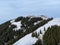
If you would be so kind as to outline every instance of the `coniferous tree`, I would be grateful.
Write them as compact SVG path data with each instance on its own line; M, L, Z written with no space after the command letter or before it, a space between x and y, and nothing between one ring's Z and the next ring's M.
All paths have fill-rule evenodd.
M55 26L48 27L48 28L43 37L43 41L44 45L58 45L60 42L60 26L54 25Z
M40 34L42 34L42 31L40 29Z
M45 27L44 26L44 31L46 31Z

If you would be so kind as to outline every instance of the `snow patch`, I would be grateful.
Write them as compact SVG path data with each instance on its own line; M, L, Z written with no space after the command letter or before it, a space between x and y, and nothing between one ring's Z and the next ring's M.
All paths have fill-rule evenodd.
M29 34L24 37L20 39L15 43L12 45L31 45L35 44L35 43L38 39L34 37L35 38L31 37L32 33L31 33Z
M38 16L40 17L44 20L47 20L49 18L43 15Z
M33 24L35 25L41 22L42 21L38 21Z
M17 22L13 22L15 21L13 19L11 22L11 25L16 25L17 27L12 30L16 30L14 31L21 29L21 24L22 26L21 21Z
M12 23L16 20L12 19L14 20L10 21Z

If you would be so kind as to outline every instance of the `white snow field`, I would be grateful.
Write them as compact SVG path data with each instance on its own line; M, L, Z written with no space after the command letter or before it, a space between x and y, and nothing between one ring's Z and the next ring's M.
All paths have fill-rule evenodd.
M31 45L35 43L37 39L38 38L33 37L35 38L31 37L31 35L33 33L31 33L27 35L22 38L12 45Z

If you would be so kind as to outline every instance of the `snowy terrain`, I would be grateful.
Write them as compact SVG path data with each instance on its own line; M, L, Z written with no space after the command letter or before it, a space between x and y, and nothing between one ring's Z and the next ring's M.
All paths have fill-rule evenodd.
M14 31L21 29L21 24L22 26L21 21L17 22L14 21L16 20L12 20L11 22L10 20L11 25L16 25L17 27L12 30L16 30Z
M38 39L34 37L34 39L31 35L31 33L27 35L22 38L12 45L30 45L34 44L37 40ZM60 26L60 18L56 18L50 21L46 24L45 25L40 27L36 30L33 32L38 32L36 33L40 32L41 29L42 33L43 34L38 35L40 36L40 39L42 39L44 34L45 33L44 28L46 29L51 26L53 25L57 25Z
M31 36L32 33L29 34L19 40L14 44L12 45L31 45L35 43L37 39L37 38L34 37L33 39Z
M11 25L14 25L17 27L12 30L16 30L14 31L21 29L21 24L22 26L21 21L15 22L15 19L14 19L9 22L12 24L8 27L11 27ZM44 20L47 20L49 18L47 17L42 15L40 16L39 17L40 17ZM38 17L39 16L26 16L31 18L29 20L29 21L33 18ZM33 24L35 25L41 22L42 21L38 21Z

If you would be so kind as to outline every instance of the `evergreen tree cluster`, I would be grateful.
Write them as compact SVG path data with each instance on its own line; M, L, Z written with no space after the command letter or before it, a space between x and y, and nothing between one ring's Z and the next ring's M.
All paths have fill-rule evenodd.
M34 37L38 38L39 34L40 33L34 32L32 33L32 37Z
M59 45L60 41L60 26L54 25L55 26L48 27L48 28L43 37L43 45Z

